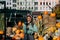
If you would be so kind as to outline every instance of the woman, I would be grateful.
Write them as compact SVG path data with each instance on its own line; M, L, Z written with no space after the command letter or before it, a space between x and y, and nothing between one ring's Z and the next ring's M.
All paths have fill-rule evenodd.
M25 36L24 40L34 40L34 35L33 34L37 32L38 32L38 30L35 24L32 23L32 19L31 15L27 15L27 23L25 23L24 27L23 27L25 35Z

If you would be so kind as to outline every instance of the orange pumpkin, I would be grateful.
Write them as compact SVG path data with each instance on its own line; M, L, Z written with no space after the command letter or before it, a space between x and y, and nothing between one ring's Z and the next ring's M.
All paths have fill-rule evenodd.
M57 37L55 36L54 35L53 40L57 40Z
M14 26L12 29L13 32L17 30L16 26L15 28Z
M17 34L11 39L20 39L19 34Z
M42 16L40 14L37 18L40 20L41 18L42 20Z
M56 29L55 27L52 27L48 28L48 31L54 32Z
M24 30L20 30L21 33L24 33Z
M24 39L22 38L24 38L24 33L20 33L20 38Z
M3 34L4 33L1 29L0 32L0 34Z
M44 14L47 15L49 13L46 11L44 11Z
M58 35L57 40L60 40L60 36L59 37Z
M55 13L51 13L50 15L51 17L55 17L57 15Z
M20 33L20 30L16 30L15 33L18 34Z
M13 39L11 40L15 39L14 40L16 39L16 36L15 36L11 38Z
M44 40L43 36L39 36L38 40Z
M55 25L57 26L55 27L60 28L60 22Z

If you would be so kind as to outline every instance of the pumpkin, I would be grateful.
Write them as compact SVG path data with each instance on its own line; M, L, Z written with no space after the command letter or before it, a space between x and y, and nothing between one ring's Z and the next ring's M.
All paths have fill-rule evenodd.
M4 33L1 29L0 32L0 34L3 34Z
M21 33L24 33L24 30L20 30Z
M41 36L43 35L39 36L38 40L44 40L43 36Z
M13 32L17 30L16 26L15 28L14 26L12 29Z
M51 13L50 16L51 17L55 17L57 15L55 13Z
M51 27L46 30L53 32L57 29L55 27Z
M55 25L57 26L55 27L60 28L60 22Z
M44 11L44 14L47 15L49 13L46 11Z
M59 37L58 35L57 40L60 40L60 36Z
M54 32L57 33L59 31L57 30Z
M54 35L53 40L57 40L57 37L55 36Z
M15 33L18 34L20 33L20 30L16 30Z
M40 14L37 18L40 20L41 18L42 20L42 16Z
M22 38L24 38L24 33L20 33L20 38L24 39Z
M20 39L19 34L17 34L11 39Z

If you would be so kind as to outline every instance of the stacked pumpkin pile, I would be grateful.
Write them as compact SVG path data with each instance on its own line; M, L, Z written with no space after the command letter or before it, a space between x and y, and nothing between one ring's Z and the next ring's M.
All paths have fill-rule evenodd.
M55 13L51 13L49 17L49 27L54 26L55 28L56 22L56 14Z
M24 31L22 30L16 30L15 33L16 33L12 39L17 39L15 40L20 39L24 39Z
M49 23L48 25L49 21L49 16L47 11L45 11L43 15L43 23L45 28L48 27Z

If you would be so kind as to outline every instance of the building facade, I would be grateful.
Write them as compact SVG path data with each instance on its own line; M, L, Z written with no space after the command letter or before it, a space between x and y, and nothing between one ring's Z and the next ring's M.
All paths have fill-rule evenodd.
M5 0L6 2L6 8L11 9L23 10L27 10L38 11L53 11L51 9L52 8L53 8L57 3L58 5L59 0ZM51 8L50 8L49 7L50 5ZM49 5L49 6L48 6L48 5Z

